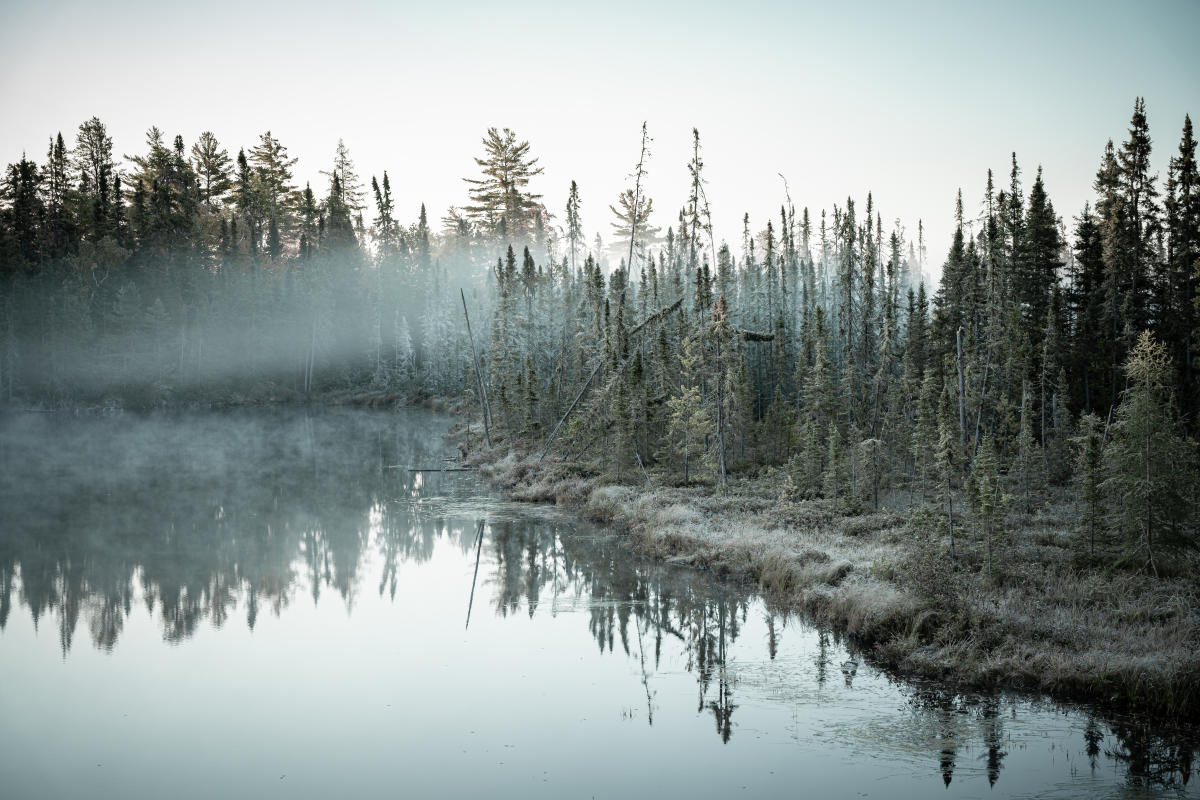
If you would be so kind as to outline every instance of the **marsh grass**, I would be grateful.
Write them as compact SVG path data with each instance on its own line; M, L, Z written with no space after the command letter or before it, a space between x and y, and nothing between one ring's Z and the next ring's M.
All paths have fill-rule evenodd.
M958 561L952 561L939 515L924 508L849 514L824 500L789 501L778 476L732 479L723 495L706 486L673 487L612 485L589 466L516 455L499 448L471 455L486 476L519 500L556 502L626 532L640 552L755 582L773 604L803 611L815 622L847 636L875 662L909 676L943 679L967 688L1011 688L1131 708L1173 718L1189 718L1200 712L1200 597L1194 560L1161 578L1101 565L1084 554L1075 509L1064 499L1009 516L994 569L986 568L984 543L975 537L969 515L959 528Z

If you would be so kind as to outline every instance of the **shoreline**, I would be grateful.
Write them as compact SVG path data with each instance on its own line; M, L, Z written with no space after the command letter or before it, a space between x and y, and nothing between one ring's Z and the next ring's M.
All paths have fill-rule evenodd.
M935 516L926 510L885 510L847 515L825 500L782 500L786 473L731 478L725 497L704 483L683 487L648 485L640 472L636 484L614 484L589 464L515 451L507 440L484 446L481 426L471 422L468 454L464 462L515 501L553 504L625 536L636 552L662 561L705 569L756 586L769 600L847 638L869 661L903 678L936 680L966 691L1010 690L1151 716L1178 724L1200 715L1200 584L1186 572L1162 579L1079 563L1070 504L1053 502L1031 514L1011 514L998 577L987 574L981 542L971 537L971 517L956 510L957 565L952 562ZM219 411L242 407L291 406L424 407L456 417L447 438L463 443L467 430L465 403L427 395L353 391L327 392L307 398L277 398L207 404L171 403L156 409L203 408ZM107 407L8 408L0 412L105 412Z
M1030 514L1011 514L1009 537L995 573L987 573L980 542L971 537L969 515L956 522L959 558L953 563L933 516L922 509L844 514L824 500L789 501L781 498L784 474L732 479L724 497L708 486L613 485L589 465L513 451L501 444L487 450L473 426L467 462L511 499L531 503L550 502L626 536L637 552L660 560L704 569L755 584L770 600L848 638L873 663L906 679L935 679L966 691L1017 691L1185 723L1200 712L1200 587L1187 574L1154 580L1136 573L1099 569L1078 563L1068 503L1050 504ZM459 441L466 433L460 422L448 434Z

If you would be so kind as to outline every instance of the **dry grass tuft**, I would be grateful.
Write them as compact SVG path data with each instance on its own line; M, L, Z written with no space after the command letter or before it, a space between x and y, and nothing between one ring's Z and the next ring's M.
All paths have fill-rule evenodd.
M957 519L959 561L953 562L933 511L844 514L825 501L780 502L778 488L770 478L733 480L723 497L704 487L637 487L607 485L585 465L537 460L497 450L473 453L484 474L519 500L557 502L627 531L637 548L647 554L753 581L776 603L805 611L815 622L848 634L878 662L910 675L942 678L973 687L1005 686L1128 706L1176 718L1200 713L1200 592L1195 564L1164 580L1091 568L1080 558L1071 507L1063 503L1012 515L993 570L986 563L983 543L972 538L970 519Z

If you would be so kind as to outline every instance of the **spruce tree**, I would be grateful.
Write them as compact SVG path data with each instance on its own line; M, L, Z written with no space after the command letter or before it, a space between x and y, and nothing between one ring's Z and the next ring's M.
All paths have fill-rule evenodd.
M583 242L583 229L580 214L580 207L581 203L576 182L572 179L566 207L566 220L570 270L573 275L576 270L576 261L577 253Z
M1003 499L1001 491L997 458L994 444L991 438L987 436L982 443L972 468L969 497L973 508L976 523L985 545L988 573L994 580L996 576L996 552L1003 529L1005 516Z
M231 179L233 163L227 150L221 146L212 132L203 131L191 149L193 167L199 178L200 197L203 202L211 206L219 205L232 187Z
M35 162L23 157L18 163L8 165L3 181L0 185L0 217L11 241L10 252L3 254L6 258L0 276L7 277L10 271L33 272L43 258L42 226L45 215L45 208L41 196L42 174Z
M1076 447L1076 484L1079 497L1083 504L1083 525L1089 558L1094 559L1097 539L1103 528L1103 500L1102 483L1104 479L1104 423L1097 415L1089 413L1081 416L1078 435L1074 440Z
M93 241L113 233L112 212L114 201L113 187L117 171L112 152L112 140L105 126L96 116L79 125L72 165L79 178L78 188L80 224Z
M259 136L259 143L247 154L247 160L257 179L257 197L263 222L273 217L285 237L291 233L294 210L299 199L296 187L292 184L293 168L299 159L289 156L287 148L269 130ZM339 176L339 201L344 199Z
M678 393L668 401L668 413L667 438L670 455L682 469L684 486L688 484L693 476L705 468L705 440L711 431L712 423L703 403L699 380L700 360L701 356L696 339L689 338L684 340L679 359L684 373L684 383L680 385Z
M826 442L827 451L824 478L824 496L831 501L835 509L840 509L847 502L845 496L847 489L848 478L846 466L844 438L839 428L835 422L830 422Z
M1032 510L1034 493L1041 488L1041 450L1034 435L1032 394L1027 381L1023 386L1020 413L1020 424L1016 442L1017 454L1011 470L1016 476L1024 510L1028 512Z
M74 191L70 172L69 155L61 132L51 140L43 173L46 180L45 190L47 255L53 258L66 256L74 252L78 245L78 232L72 206Z
M1166 202L1167 248L1163 296L1167 313L1161 326L1181 368L1182 403L1185 413L1195 413L1200 396L1193 385L1195 348L1194 344L1196 309L1195 287L1200 265L1200 174L1197 169L1196 153L1197 147L1190 115L1185 117L1178 153L1170 160Z
M1030 195L1024 233L1024 249L1014 284L1024 317L1026 329L1030 332L1032 349L1039 350L1049 311L1052 289L1057 283L1061 262L1059 254L1062 246L1059 240L1056 215L1044 188L1040 165Z
M951 559L957 563L957 554L954 523L953 494L953 482L959 460L956 452L958 448L958 439L954 422L953 406L948 386L944 386L942 392L937 415L937 436L935 454L935 470L937 491L939 502L945 509L947 516Z
M1125 300L1129 304L1128 319L1130 325L1136 331L1146 328L1151 316L1151 280L1157 240L1160 230L1159 208L1157 202L1157 175L1150 173L1150 158L1152 147L1143 97L1136 98L1127 139L1117 153L1120 191L1127 229L1126 236L1130 248L1127 278L1129 283Z
M936 376L932 370L926 370L921 383L916 415L916 422L912 438L912 452L915 480L923 502L929 499L928 491L931 486L936 493L940 484L938 474L937 457L939 438L937 399L940 391Z
M1104 452L1105 479L1101 490L1114 501L1109 505L1108 524L1123 539L1127 559L1137 559L1157 577L1170 554L1197 545L1194 508L1196 472L1194 443L1186 439L1174 404L1171 359L1164 345L1156 341L1150 332L1144 330L1124 367L1130 383L1124 393L1112 427L1112 438Z

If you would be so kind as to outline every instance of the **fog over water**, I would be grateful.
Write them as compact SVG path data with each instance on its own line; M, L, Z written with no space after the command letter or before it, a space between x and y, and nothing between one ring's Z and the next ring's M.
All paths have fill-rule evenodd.
M749 588L636 557L619 539L546 508L503 503L470 473L409 472L442 465L453 450L442 437L450 419L427 411L281 410L100 415L17 414L0 420L0 781L9 797L521 796L815 796L830 797L1191 796L1195 733L1025 698L962 695L945 686L901 683L862 661L847 643L773 607Z

